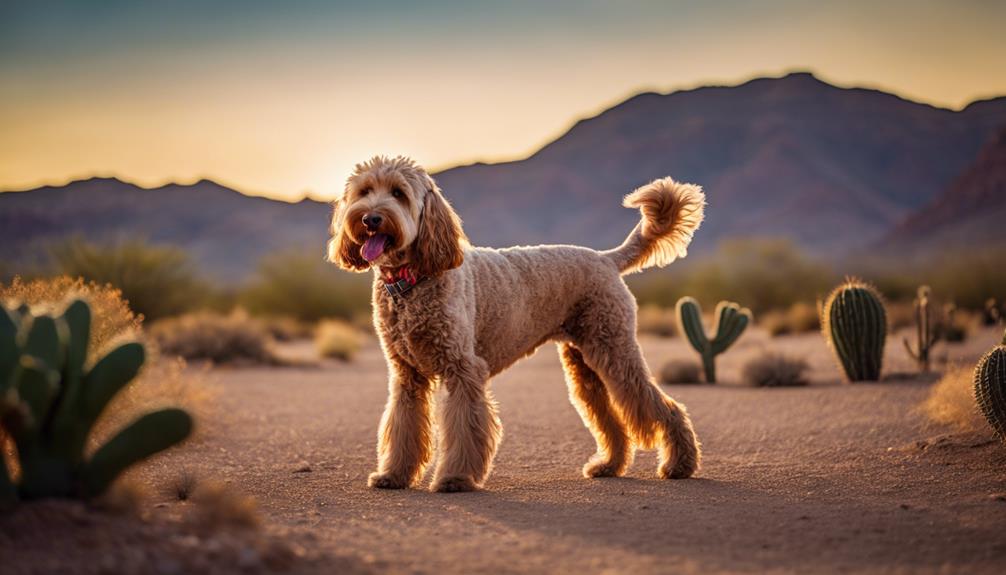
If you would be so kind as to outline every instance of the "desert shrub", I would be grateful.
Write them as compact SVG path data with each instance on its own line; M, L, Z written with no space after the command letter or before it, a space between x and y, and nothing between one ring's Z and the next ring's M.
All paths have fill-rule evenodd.
M645 273L629 278L629 284L641 304L652 304L670 307L684 295L693 295L703 304L712 305L721 300L742 301L755 313L773 309L786 309L796 301L812 301L828 291L836 276L832 270L814 262L804 255L788 240L750 238L724 241L714 255L699 262L684 261L669 270Z
M816 331L820 328L820 317L816 306L805 302L796 302L787 309L783 310L772 310L763 314L759 318L759 325L772 336L802 333Z
M311 339L315 332L315 326L307 322L284 316L276 317L263 317L259 319L267 333L276 341L284 342Z
M139 335L141 331L141 318L137 317L123 299L121 291L109 285L64 277L25 281L16 276L9 285L0 285L0 300L7 302L20 302L35 307L47 308L51 311L62 305L71 295L85 298L91 306L92 322L88 349L91 354L101 351L111 340L124 335Z
M701 379L700 373L701 369L697 362L685 360L670 360L663 365L659 375L661 384L681 384L700 383Z
M337 320L325 320L320 323L316 329L315 344L320 356L338 359L345 361L351 360L359 350L362 344L362 337L360 332L350 324Z
M152 246L137 239L116 244L92 244L76 240L68 240L52 246L50 253L59 274L103 284L110 284L119 289L132 310L150 321L179 314L199 307L207 296L208 288L197 277L194 269L185 251L172 247Z
M273 341L260 322L240 310L228 315L223 315L211 312L197 312L163 320L153 325L150 330L151 335L158 345L162 353L181 357L190 360L206 360L219 364L248 363L269 365L279 363L273 351Z
M288 316L304 322L315 322L327 318L351 319L353 315L369 308L372 278L365 274L351 274L340 270L318 257L299 254L277 254L265 258L259 267L257 278L239 295L239 302L253 314L271 316Z
M973 380L973 373L971 369L955 366L948 369L944 375L931 389L929 395L923 404L923 411L935 422L953 426L963 431L974 431L988 429L987 424L979 411L974 397Z
M674 308L665 308L654 305L647 305L641 307L638 312L637 319L637 331L641 334L647 334L662 337L673 337L677 334L676 315Z
M741 377L742 381L747 385L758 387L798 386L808 384L805 373L810 368L804 359L792 357L776 352L767 352L750 360L742 366Z

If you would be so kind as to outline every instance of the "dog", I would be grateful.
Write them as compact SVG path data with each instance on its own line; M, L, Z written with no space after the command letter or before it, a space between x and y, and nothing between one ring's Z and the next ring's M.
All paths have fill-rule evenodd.
M399 489L417 486L434 456L433 395L441 383L448 391L439 415L437 461L430 490L441 492L473 491L484 486L503 432L489 384L491 378L550 340L558 345L571 400L597 441L597 452L582 469L587 478L622 476L632 461L636 448L659 450L659 478L690 478L700 468L700 446L685 407L665 394L654 382L636 339L636 302L621 276L682 258L704 215L705 197L700 187L663 177L626 195L623 206L641 209L641 220L619 247L605 251L565 245L491 249L471 246L461 222L431 176L410 158L379 156L356 166L334 208L327 258L343 269L361 273L374 269L373 320L390 371L389 396L379 427L377 469L367 482L374 488Z

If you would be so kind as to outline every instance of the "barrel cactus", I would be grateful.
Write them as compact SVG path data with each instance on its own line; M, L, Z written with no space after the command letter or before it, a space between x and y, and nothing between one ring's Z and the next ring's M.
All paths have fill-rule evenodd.
M849 279L833 290L826 300L822 310L822 331L843 369L849 381L875 381L880 379L887 328L885 308L882 297L875 288L857 279Z
M87 439L96 421L113 397L137 375L145 360L145 348L138 342L123 343L97 359L89 369L85 369L91 321L90 307L82 300L74 300L61 315L35 314L24 305L14 310L0 305L0 426L15 442L20 478L15 483L4 461L0 457L0 503L10 504L18 500L52 497L92 497L102 494L125 469L147 457L183 441L192 432L192 418L181 409L165 409L144 415L121 431L87 458L85 454Z
M1002 342L986 354L977 364L974 374L974 388L975 398L980 410L999 438L1006 441L1006 334L1004 334Z
M677 313L679 325L694 349L700 354L703 364L706 383L716 383L715 366L715 357L730 347L741 335L752 320L751 312L735 303L723 301L717 305L714 322L717 327L715 333L711 339L707 335L702 322L701 309L697 301L689 296L677 301Z

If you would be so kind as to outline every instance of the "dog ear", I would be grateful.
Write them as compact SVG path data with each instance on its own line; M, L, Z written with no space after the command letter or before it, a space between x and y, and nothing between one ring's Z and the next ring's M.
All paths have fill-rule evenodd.
M464 258L464 246L468 241L462 229L461 221L437 187L432 182L425 196L424 205L416 239L413 243L413 259L416 274L420 276L436 276L443 272L461 266Z
M345 232L343 225L345 202L341 199L335 201L332 221L330 231L332 236L328 243L328 260L334 263L344 270L359 272L367 271L370 267L370 263L365 260L360 252L362 245L353 241L351 237Z

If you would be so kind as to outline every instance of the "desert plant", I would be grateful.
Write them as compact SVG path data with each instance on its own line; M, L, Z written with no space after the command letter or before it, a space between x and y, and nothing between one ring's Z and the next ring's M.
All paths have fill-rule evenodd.
M187 254L179 248L150 245L137 239L115 244L93 244L77 240L69 240L51 247L50 253L60 274L102 284L109 284L120 290L131 309L149 321L180 314L200 306L207 299L208 287L199 280Z
M822 331L843 369L849 381L878 380L882 369L883 353L886 337L886 315L882 297L872 286L854 278L850 278L833 290L826 300L822 312Z
M87 440L95 423L113 397L137 375L145 360L145 348L134 340L121 344L99 358L86 371L91 322L91 308L83 299L71 301L61 315L36 314L24 304L12 310L0 305L0 423L16 444L20 479L14 482L5 463L0 464L0 496L5 502L48 497L91 497L102 494L124 470L143 459L183 441L191 433L192 421L187 412L173 407L145 414L119 432L89 457L84 457Z
M239 310L227 315L210 312L197 312L163 320L154 324L149 331L162 353L181 357L188 360L207 360L218 364L239 363L253 363L270 365L279 363L273 351L273 340L259 321Z
M999 324L1002 320L1002 316L996 298L988 298L984 305L982 317L982 324L988 326L993 326Z
M933 319L930 307L931 289L925 285L918 288L917 295L913 303L916 333L916 346L914 350L907 338L903 338L904 346L910 356L915 358L921 372L929 372L930 354L932 348L939 339L939 329Z
M986 354L978 363L974 372L974 395L979 408L982 413L999 438L1006 441L1006 332L1001 343Z
M315 344L320 356L348 361L354 357L361 347L362 339L360 332L350 324L336 320L327 320L320 323L316 331Z
M683 384L698 383L700 380L700 366L696 363L692 361L680 360L670 360L663 365L660 371L660 382L664 384Z
M986 424L978 408L975 400L974 379L973 369L952 365L945 372L941 378L930 390L929 395L923 405L924 412L934 421L941 424L951 425L963 431L974 431L984 428Z
M702 320L701 309L697 301L689 296L677 301L677 311L680 327L693 347L700 355L702 359L706 383L715 383L715 357L730 347L740 336L752 320L752 315L749 309L743 309L736 303L723 301L717 305L714 320L716 331L711 339L707 336Z
M365 276L343 272L323 260L320 254L316 257L300 254L273 254L261 262L255 281L240 294L239 302L254 315L269 316L285 316L312 323L328 318L351 319L355 313L369 310L372 280Z
M742 368L741 377L743 382L748 385L758 387L802 386L808 383L804 373L810 368L805 360L774 352L769 352L749 360Z
M759 325L774 337L782 335L802 333L817 330L820 326L819 313L815 306L804 302L795 302L788 308L784 310L773 310L759 316Z
M958 314L959 310L952 301L944 306L944 314L945 322L941 327L939 333L944 341L950 343L959 343L964 341L967 337L967 321L960 321Z

